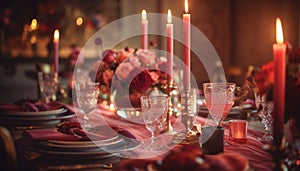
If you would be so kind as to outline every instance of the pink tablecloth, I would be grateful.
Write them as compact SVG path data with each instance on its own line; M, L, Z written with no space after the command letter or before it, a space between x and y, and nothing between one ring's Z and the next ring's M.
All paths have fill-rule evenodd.
M244 144L230 143L230 146L224 148L225 153L237 153L242 155L248 159L251 168L255 170L261 170L265 171L272 170L273 164L273 160L270 154L263 149L264 144L257 140L258 137L263 135L261 134L263 133L249 129L248 130L248 138L246 143ZM150 141L151 136L149 131L145 127L145 125L131 122L125 119L120 117L113 112L105 110L95 110L89 114L90 118L95 125L107 124L111 126L119 127L125 129L134 135L137 139L141 139L145 142ZM154 152L144 151L146 150L142 147L130 152L129 156L135 158L146 158L155 157L159 158L163 156L170 150L168 149L163 152L158 154ZM212 123L211 120L202 117L198 117L196 121L197 123L201 123L203 125L208 125ZM173 136L164 136L159 140L163 144L168 144L171 140ZM228 138L228 131L226 123L225 126L225 140L229 141ZM177 125L179 120L174 119L175 124L174 126L180 129L180 125ZM80 115L78 119L80 120Z

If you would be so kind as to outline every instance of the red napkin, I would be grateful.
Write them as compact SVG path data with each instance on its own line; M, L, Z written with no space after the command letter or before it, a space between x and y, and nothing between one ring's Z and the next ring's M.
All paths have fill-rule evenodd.
M61 133L55 130L25 130L22 134L22 135L24 138L36 141L45 140L54 140L71 141L76 141L80 139L80 137L68 134Z
M96 141L98 140L102 140L114 137L116 134L117 133L110 129L105 130L100 128L101 131L97 131L100 133L94 133L85 131L79 128L72 128L72 131L73 135L69 134L62 133L55 130L25 130L22 134L23 137L26 138L36 141L45 140L54 140L73 141L87 141L92 140Z
M23 108L17 105L11 104L0 104L0 112L15 111L23 111Z

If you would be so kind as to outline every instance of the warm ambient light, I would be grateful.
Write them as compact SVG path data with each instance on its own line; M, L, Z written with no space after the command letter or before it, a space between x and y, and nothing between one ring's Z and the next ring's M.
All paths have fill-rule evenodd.
M188 6L188 0L185 0L185 13L189 13Z
M59 41L59 31L56 29L54 33L54 41L57 42Z
M168 10L167 23L172 23L172 19L171 10L169 8Z
M146 10L142 10L142 20L147 20L147 17Z
M30 26L30 28L32 31L37 29L37 23L38 25L37 20L38 19L32 19Z
M76 24L77 26L81 26L83 23L83 18L82 17L78 17L76 20Z
M280 19L278 18L276 18L276 42L282 44L284 42L283 33L282 24Z

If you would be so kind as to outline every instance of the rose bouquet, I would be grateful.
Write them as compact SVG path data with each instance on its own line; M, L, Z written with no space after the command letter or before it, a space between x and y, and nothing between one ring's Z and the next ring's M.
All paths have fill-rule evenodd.
M163 92L165 92L166 85L170 79L169 75L165 71L167 66L166 58L162 57L157 57L153 51L147 50L128 48L126 48L119 51L111 50L107 50L103 52L103 58L100 60L98 62L92 70L90 74L95 76L95 82L100 82L100 89L102 96L100 99L104 100L108 98L113 92L117 92L118 96L114 100L118 108L119 107L140 107L140 102L139 98L143 95L148 94L155 88Z
M287 54L286 77L286 96L285 113L286 119L294 118L300 122L300 108L298 107L300 99L300 47L295 49L288 43L286 43L287 47ZM252 71L251 76L247 78L248 82L248 87L250 87L259 95L266 95L267 100L272 100L273 98L274 71L274 65L273 60L260 68L256 68Z

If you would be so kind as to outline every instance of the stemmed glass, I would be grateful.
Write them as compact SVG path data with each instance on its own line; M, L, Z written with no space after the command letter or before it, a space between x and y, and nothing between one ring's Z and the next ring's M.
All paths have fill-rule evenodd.
M221 126L221 121L223 121L228 115L230 111L230 110L234 104L234 100L235 88L236 84L234 83L204 83L203 86L204 93L206 106L208 107L209 113L217 124L217 127L220 128ZM229 143L225 141L223 145L229 146Z
M205 100L206 105L209 111L209 113L217 124L218 127L221 127L220 123L226 118L230 111L230 110L234 104L234 100L235 88L236 84L234 83L204 83L203 85Z
M74 87L76 92L75 97L76 95L76 101L79 108L83 114L84 115L83 120L84 118L84 128L88 129L92 127L91 126L89 123L89 118L88 114L97 107L97 103L99 94L99 83L87 82L74 82Z
M38 72L38 82L40 91L44 97L44 100L42 100L46 103L50 103L52 97L56 95L58 80L58 74L56 73L48 73Z
M218 128L219 127L221 126L221 122L226 118L229 113L230 110L234 103L235 83L204 83L203 86L205 101L207 107L209 111L209 113L217 124Z
M267 95L260 95L256 93L254 93L255 99L256 108L259 110L259 115L261 118L261 122L264 124L265 130L264 129L265 132L263 136L259 138L260 141L264 141L269 142L273 140L272 132L273 120L274 120L272 115L273 109L274 106L273 101L267 101L266 96Z
M143 114L143 118L146 125L146 127L150 132L151 130L151 143L148 147L147 149L152 150L160 150L164 148L164 146L155 142L156 138L156 136L159 132L166 121L167 117L168 105L168 97L166 96L143 96L140 98L141 102L141 107Z

